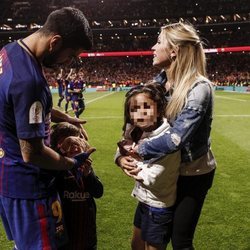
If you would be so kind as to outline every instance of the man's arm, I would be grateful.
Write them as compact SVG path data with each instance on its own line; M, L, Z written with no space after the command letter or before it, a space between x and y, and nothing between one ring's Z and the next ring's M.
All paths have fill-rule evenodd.
M55 123L63 122L67 122L71 123L75 125L75 123L78 123L83 124L87 122L79 119L74 118L68 115L57 109L53 108L52 107L51 114L51 121ZM71 122L73 121L74 123Z
M174 152L180 149L190 140L197 130L200 124L203 120L210 102L212 95L211 87L209 82L200 82L190 91L187 98L187 102L185 106L177 116L173 122L169 130L165 133L159 136L144 140L134 150L139 153L139 155L145 159L149 159L162 156L165 154L169 154Z
M65 80L68 80L73 72L73 68L71 68L70 71L66 77Z
M60 155L56 152L45 145L42 138L33 138L35 139L22 140L24 139L19 139L20 146L23 159L25 163L28 163L33 164L39 167L44 169L55 170L67 170L73 168L74 164L75 163L73 158L64 157Z

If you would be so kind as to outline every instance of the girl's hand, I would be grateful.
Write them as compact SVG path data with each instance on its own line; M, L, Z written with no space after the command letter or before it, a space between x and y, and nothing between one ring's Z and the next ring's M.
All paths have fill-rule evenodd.
M142 171L141 170L140 168L135 168L134 170L130 171L129 171L125 169L123 169L123 172L128 176L132 178L137 181L143 182L143 179L142 178L137 176L138 172Z
M141 170L141 169L137 167L137 161L133 158L130 156L122 156L118 158L117 162L119 166L120 166L124 173L130 177L131 177L136 180L142 180L138 177L137 176L138 172L142 171Z
M117 160L117 164L124 170L130 171L135 169L136 167L136 163L135 159L130 156L120 156Z

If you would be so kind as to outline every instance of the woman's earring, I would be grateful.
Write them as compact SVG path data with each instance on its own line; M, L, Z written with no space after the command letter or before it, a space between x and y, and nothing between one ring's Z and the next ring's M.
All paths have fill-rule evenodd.
M176 54L175 51L172 51L170 55L171 62L172 60L173 62L176 58Z
M171 53L170 57L171 61L174 61L176 59L176 55L173 53Z

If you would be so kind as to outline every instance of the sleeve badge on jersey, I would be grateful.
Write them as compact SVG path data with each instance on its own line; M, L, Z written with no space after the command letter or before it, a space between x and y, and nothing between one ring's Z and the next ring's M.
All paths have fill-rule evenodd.
M0 74L4 73L3 72L3 58L1 53L0 58Z
M4 150L1 148L0 149L0 158L3 158L5 154Z
M42 123L42 119L43 109L41 102L37 101L33 103L30 108L29 113L29 124L35 124Z

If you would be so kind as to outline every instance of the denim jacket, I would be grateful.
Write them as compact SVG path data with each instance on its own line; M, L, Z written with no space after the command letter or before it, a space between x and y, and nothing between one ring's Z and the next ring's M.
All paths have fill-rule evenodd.
M205 77L201 77L194 83L187 96L186 104L182 110L177 116L175 120L171 122L171 127L168 132L156 138L146 140L139 145L138 153L145 159L148 159L165 155L181 149L181 162L190 162L195 160L207 153L210 147L210 133L212 120L213 106L213 89L211 83Z

